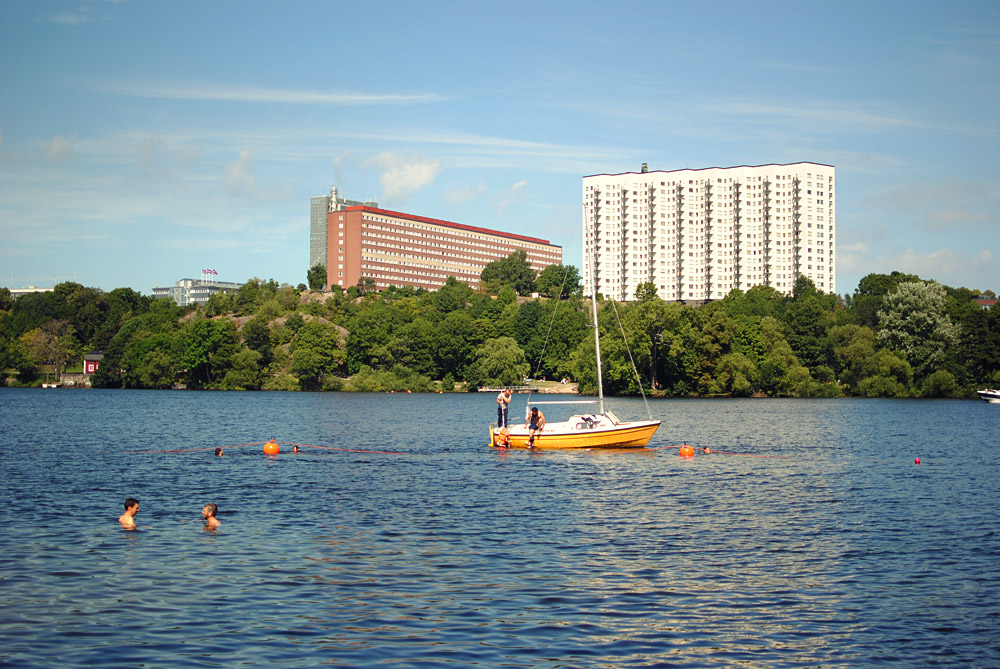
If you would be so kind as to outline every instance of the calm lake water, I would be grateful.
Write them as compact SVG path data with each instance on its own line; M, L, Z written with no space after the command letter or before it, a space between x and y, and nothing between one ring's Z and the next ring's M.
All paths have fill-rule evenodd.
M976 401L806 400L656 400L648 405L662 426L646 452L495 452L485 446L495 407L493 395L409 395L0 389L0 491L0 664L7 666L276 666L693 667L1000 666L1000 474L997 466L1000 407ZM139 532L124 531L116 521L127 495L140 499ZM270 438L307 445L299 454L264 455L256 444ZM621 418L645 418L642 400L609 400ZM199 513L206 501L219 504L220 529L206 532ZM723 452L684 460L673 446L682 442ZM511 415L523 415L525 397L516 395Z

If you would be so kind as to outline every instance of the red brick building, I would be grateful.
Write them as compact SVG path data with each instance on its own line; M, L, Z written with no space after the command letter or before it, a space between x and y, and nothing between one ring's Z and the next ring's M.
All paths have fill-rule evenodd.
M479 285L480 274L487 264L506 257L522 248L526 253L529 264L537 272L552 264L562 264L562 247L550 244L547 240L471 226L367 206L354 206L327 213L325 248L328 287L337 286L344 288L357 284L361 278L371 278L379 290L390 286L423 288L433 290L442 287L449 275L475 288Z

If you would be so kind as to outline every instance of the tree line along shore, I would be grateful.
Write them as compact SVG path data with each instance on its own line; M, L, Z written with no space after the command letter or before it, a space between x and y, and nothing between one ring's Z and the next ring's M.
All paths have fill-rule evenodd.
M453 392L524 383L525 378L574 383L582 394L596 394L596 369L589 300L582 297L577 268L554 266L536 277L516 254L485 269L479 291L452 278L437 292L402 287L376 292L369 280L344 290L314 290L253 278L234 292L215 295L204 305L180 308L167 298L152 299L126 287L106 292L71 282L60 283L51 291L13 299L7 289L0 289L0 371L7 386L32 386L80 367L84 353L99 349L104 357L91 385L104 388L261 390ZM976 298L994 298L993 292L949 287L905 273L866 275L851 296L819 293L809 279L801 276L791 297L764 286L730 293L725 299L698 306L661 301L651 283L641 287L634 302L599 301L604 392L610 395L638 395L641 390L650 396L895 397L973 397L980 386L1000 386L1000 312L983 309ZM311 285L324 284L314 267L306 274Z

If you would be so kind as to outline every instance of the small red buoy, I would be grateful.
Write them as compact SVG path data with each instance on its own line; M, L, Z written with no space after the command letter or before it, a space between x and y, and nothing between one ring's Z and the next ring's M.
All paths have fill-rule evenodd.
M915 460L915 464L918 465L919 465L921 461L919 457L916 457Z
M264 454L271 455L275 455L280 453L280 448L277 442L272 439L264 444L263 450Z
M694 457L694 449L690 446L685 444L680 447L679 452L680 457L687 458Z

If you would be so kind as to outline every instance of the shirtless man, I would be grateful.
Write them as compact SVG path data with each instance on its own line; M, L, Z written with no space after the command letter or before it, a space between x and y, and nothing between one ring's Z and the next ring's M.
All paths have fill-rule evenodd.
M542 412L537 409L537 407L533 407L526 421L525 426L529 428L529 437L528 448L534 448L535 435L541 432L545 424L545 418Z
M125 512L118 520L124 529L135 530L136 526L134 518L139 510L139 501L130 497L125 500L124 504Z
M203 507L202 514L205 521L205 529L214 530L222 523L216 518L217 509L217 505L213 503L208 503Z

